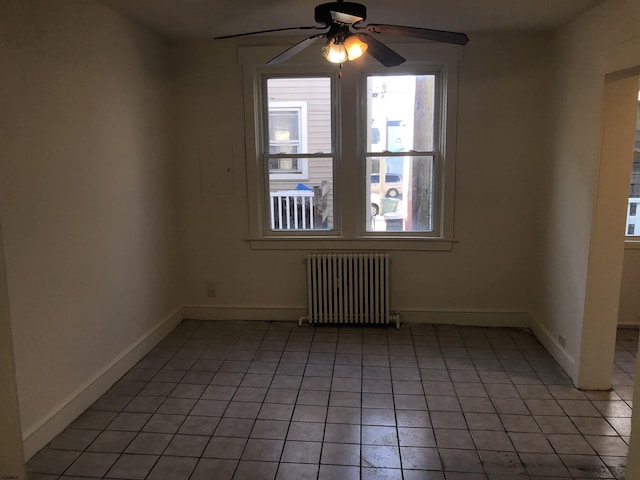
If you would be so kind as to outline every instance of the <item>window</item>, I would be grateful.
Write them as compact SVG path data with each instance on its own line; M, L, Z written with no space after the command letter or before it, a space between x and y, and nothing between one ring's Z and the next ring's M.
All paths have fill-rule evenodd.
M268 108L269 122L269 153L277 154L281 153L288 154L296 154L307 151L306 141L307 131L306 102L269 102ZM278 175L282 178L294 178L305 179L307 175L306 163L296 158L270 158L269 171L271 175Z
M248 171L249 185L255 182L255 189L249 188L251 242L252 248L352 248L450 250L453 242L453 210L457 71L460 49L454 46L424 47L399 46L406 58L419 59L434 51L429 62L407 62L409 67L386 69L374 61L350 62L339 71L321 58L293 59L282 65L266 66L262 64L265 50L247 46L239 56L245 63L245 79Z
M435 177L438 145L437 133L439 121L436 112L438 74L424 75L370 75L366 77L366 117L370 127L367 131L366 166L368 185L367 189L371 204L371 218L367 225L367 232L421 232L430 233L434 231L434 194L438 181Z
M632 162L632 172L631 177L629 198L627 208L627 217L625 235L628 237L640 237L640 218L638 208L640 201L640 93L639 91L638 102L638 113L636 127L635 143Z
M262 154L268 175L269 208L268 213L270 231L274 232L316 230L333 230L332 190L334 158L331 154L333 141L332 124L331 77L304 76L266 77L263 101L267 113L261 126L263 141Z

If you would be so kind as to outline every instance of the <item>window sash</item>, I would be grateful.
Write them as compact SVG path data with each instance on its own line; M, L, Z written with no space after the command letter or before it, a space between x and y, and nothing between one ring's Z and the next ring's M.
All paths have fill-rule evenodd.
M369 151L366 147L373 144L370 120L373 114L369 110L371 103L366 99L360 99L362 111L361 117L368 120L361 125L361 137L367 141L364 145L366 151L362 154L363 176L362 180L364 193L361 200L362 222L361 233L363 237L402 237L442 238L445 234L444 230L445 208L451 208L444 199L445 183L445 176L442 151L444 128L443 129L445 103L443 81L443 75L440 69L427 69L388 74L377 71L363 74L361 91L371 94L369 78L376 77L424 76L433 76L433 110L431 140L426 144L431 150L415 150L392 152L387 150L379 151ZM381 190L377 199L371 188L370 177L375 173L382 177L383 171L373 172L370 158L385 157L391 159L413 159L426 158L431 159L430 208L429 228L404 230L411 223L413 212L408 212L409 206L403 204L403 217L401 230L387 222L388 226L384 230L380 229L380 218L372 218L373 206L377 202L379 213L392 207L382 208L387 198ZM408 188L412 188L412 178L402 179ZM410 146L415 146L417 142L413 138ZM403 192L404 197L408 196L410 192Z
M434 152L413 152L393 155L377 152L364 155L365 171L371 172L372 161L381 157L386 157L386 162L395 160L402 163L404 172L399 185L395 182L391 183L374 183L366 180L375 174L370 173L364 178L365 190L363 211L365 215L364 235L368 236L429 237L439 237L442 214L438 207L442 205L440 198L441 170L439 162L439 155ZM430 179L428 190L422 195L422 202L419 204L413 181L418 178L414 170L420 166L424 167ZM390 195L391 190L397 191L394 195ZM424 209L419 209L418 205L424 205ZM385 177L391 176L388 172Z
M314 162L322 161L326 163L330 178L326 179L330 186L330 197L336 196L333 187L336 161L335 155L331 153L335 144L336 93L334 76L316 72L308 75L295 73L287 74L279 74L267 73L262 76L261 106L262 112L259 127L260 142L263 149L261 167L263 181L262 188L264 201L263 216L263 235L272 237L283 236L328 236L336 234L334 201L327 202L324 193L327 189L315 184L320 181ZM291 100L280 91L280 96L285 100L274 102L269 96L269 79L289 80L307 79L328 79L329 108L325 108L325 103L321 102L322 116L328 115L330 142L329 153L308 153L314 148L312 115L318 118L317 105L303 95L297 100ZM298 126L299 139L274 140L269 118L275 109L289 113L296 109L300 112ZM276 162L280 164L291 162L293 168L275 170L269 167ZM319 187L313 190L305 190L314 186Z

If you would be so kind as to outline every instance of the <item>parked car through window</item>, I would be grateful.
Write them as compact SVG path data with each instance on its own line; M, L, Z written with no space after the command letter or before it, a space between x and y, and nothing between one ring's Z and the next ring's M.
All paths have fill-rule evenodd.
M401 195L403 191L402 176L398 174L387 173L385 176L385 183L384 187L386 191L385 196L393 198L397 197ZM371 174L371 193L379 194L380 186L380 174Z

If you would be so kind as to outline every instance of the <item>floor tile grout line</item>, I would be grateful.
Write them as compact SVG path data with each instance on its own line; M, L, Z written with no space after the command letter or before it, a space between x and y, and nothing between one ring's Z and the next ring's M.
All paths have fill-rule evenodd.
M167 450L173 441L176 437L180 429L184 424L190 413L191 413L206 390L205 388L193 405L185 415L184 419L176 430L172 435L172 437L167 444L160 455L158 459L154 464L145 477L145 480L149 478L151 474L159 463L164 454ZM202 457L202 453L204 453L204 449L203 450L197 460L190 472L188 478L192 476L196 468ZM196 365L198 360L202 358L202 352L196 360L192 363L190 368L187 372L192 371L193 366ZM196 332L193 332L190 338L194 337ZM172 394L168 394L166 398L171 398L170 395ZM218 372L220 367L216 368L216 373ZM181 383L177 382L176 388ZM182 378L182 379L186 376L186 372ZM206 450L206 444L204 448L205 448ZM213 434L215 432L215 428Z
M288 422L287 430L284 436L282 450L280 454L274 478L278 475L284 454L286 448L288 435L291 428L291 425L294 421L293 417L298 404L297 401L300 395L300 391L304 380L304 372L306 369L307 362L305 362L305 366L300 384L298 391L294 400L292 409L291 416ZM315 337L316 330L315 326L311 328L313 328L313 334ZM309 353L307 355L307 360L308 362ZM324 431L323 433L323 439L324 437ZM286 350L286 343L285 348ZM274 376L275 379L275 373ZM325 423L326 426L326 420Z
M525 358L529 364L531 368L532 375L536 376L541 381L540 385L551 394L551 398L547 399L552 401L561 408L562 416L568 419L576 428L577 426L569 414L569 410L566 409L563 403L560 401L565 400L556 395L549 389L550 385L556 385L552 383L545 380L540 376L546 371L537 364L531 363L529 357ZM617 417L605 417L605 412L595 406L598 405L594 402L603 402L610 401L605 399L601 399L595 396L591 396L586 399L586 403L594 407L597 411L600 416L592 418L599 418L608 423L616 434L608 437L621 439L622 441L626 443L626 441L622 435L617 430L611 422L610 419L613 418L619 418ZM394 409L394 415L396 423L395 427L396 429L396 436L398 436L397 412L395 400L395 393L393 377L393 368L391 362L389 362L389 366L388 368L392 371L390 376L391 382L392 394ZM361 401L360 408L362 411L362 400L365 393L363 389L364 365L363 356L365 352L361 352L360 355L361 362L360 369L360 395ZM509 380L510 382L509 384L515 388L518 393L518 398L523 402L531 397L526 396L521 390L516 388L516 385L527 385L525 384L515 384L514 382L515 380L512 375ZM134 397L143 397L146 395L139 395L144 387L137 391L137 395L133 395L131 399L118 410L116 417L121 413L141 413L139 412L124 412L127 406L132 402ZM527 416L532 418L536 423L542 431L542 425L540 425L538 419L535 417L540 417L540 415L533 415L533 412L528 405L527 408L528 414ZM182 380L184 379L186 374L184 374L179 381L175 382L175 385L171 392L167 393L164 398L170 398L170 396L177 387L182 384ZM426 402L426 394L424 388L424 384L422 384L423 377L419 365L417 365L418 371L420 375L419 377L421 380L421 386ZM598 457L604 464L604 457L611 456L602 454L596 452L595 454L588 455L591 457ZM461 411L466 424L467 428L466 430L470 432L470 428L468 422L468 420L465 415L465 409L461 407ZM526 350L527 346L519 345L517 341L515 341L518 351L524 355L523 350ZM616 401L621 401L621 404L629 406L629 401L626 400L619 395ZM449 368L446 368L448 377L452 385L456 383L451 376ZM115 420L115 416L114 419L110 421L108 425L96 431L102 432L107 431L108 426ZM297 404L297 400L301 390L301 385L299 385L297 390L297 394L296 399L294 403L294 409ZM588 442L586 439L587 434L579 430L579 436L584 440ZM565 454L559 454L556 448L551 443L551 447L557 457ZM390 338L390 334L385 335L388 347L391 345ZM477 365L473 364L473 368L475 372L475 374L479 376L479 371ZM189 342L183 340L182 344L184 348L192 348L191 346L187 346ZM361 414L360 429L361 434L360 441L362 446L362 416ZM455 389L454 390L455 396L458 401L459 402L461 397ZM243 378L246 378L250 366L246 368L243 374ZM178 433L180 427L177 428L179 429L172 433L172 438L179 434ZM146 425L151 418L155 414L151 411L149 418L145 424ZM482 380L480 377L480 383L484 389L486 384ZM151 379L148 379L144 382L147 386L152 380L153 376ZM136 433L137 434L141 433L144 425L138 429ZM413 358L417 358L417 354L415 351L415 344L414 346ZM254 352L252 359L254 359L256 354L257 348L255 349L251 348ZM236 335L236 340L239 341L238 339L241 338L241 334ZM266 330L262 330L262 338L264 338ZM179 350L173 351L173 356L176 356ZM545 433L543 432L547 441L549 433ZM306 357L307 359L306 361L308 365L309 357L309 352ZM198 398L199 400L203 395L204 390L200 394ZM291 336L292 331L290 328L288 331L289 336ZM390 357L393 356L390 351L386 354ZM83 451L84 453L89 449L87 445ZM398 437L398 450L400 447L400 441ZM165 448L164 453L170 444L170 441ZM427 402L427 413L429 413L429 407ZM394 341L394 346L399 344L402 342L395 343ZM334 357L334 368L336 364L335 361L335 354ZM272 377L270 385L273 383L273 375ZM154 411L155 412L160 408L156 407ZM327 421L326 423L327 418L325 416L325 428ZM478 449L476 445L475 451L478 452ZM121 455L126 451L126 446ZM468 355L468 347L465 347ZM463 381L457 383L469 383ZM292 420L291 418L289 422L289 427ZM181 424L181 426L184 422L184 418ZM255 425L256 419L253 419ZM520 455L521 455L521 452L516 452ZM262 404L264 404L264 400L263 398ZM219 368L215 371L219 371L220 366ZM191 372L191 369L186 371ZM164 364L166 365L168 359ZM302 376L304 378L304 371ZM491 395L489 395L490 400L491 399ZM607 466L608 470L611 468ZM594 436L600 436L598 435L591 435ZM192 337L194 335L192 331ZM240 350L244 350L242 347ZM227 353L227 359L229 354ZM537 399L534 396L533 399ZM324 441L324 435L323 437L323 443ZM281 459L282 457L282 451L281 453ZM563 464L567 464L564 461ZM619 417L622 418L627 418L625 417ZM568 463L566 466L569 467ZM412 335L410 330L410 332L408 332ZM185 418L189 415L187 414ZM91 445L92 442L88 444ZM333 374L332 377L333 380ZM495 404L494 407L495 410ZM286 442L286 436L285 439ZM361 466L362 469L362 463Z
M257 412L255 420L253 418L253 423L251 428L248 433L242 451L241 451L236 465L233 472L232 477L233 478L240 467L242 460L242 456L243 456L249 442L250 437L251 433L255 427L255 425L261 409L261 407ZM276 374L275 372L271 379L270 385L272 385ZM282 356L282 352L279 358L278 364L279 366ZM224 413L226 413L226 408L221 417L221 421L224 417ZM242 378L246 378L246 371ZM232 402L233 397L232 397L228 404ZM288 336L290 339L291 330ZM261 405L264 405L264 398ZM212 438L215 434L215 429L212 436ZM242 379L238 386L242 384ZM286 350L286 342L284 347ZM277 367L276 370L277 373ZM237 387L236 390L237 393ZM264 335L263 338L264 340ZM235 396L235 391L234 394ZM292 414L293 416L293 411ZM284 445L283 448L284 450Z
M148 423L148 419L143 426L141 426L139 431L135 432L136 433L123 449L122 452L117 453L118 457L108 468L104 475L108 475L108 473L123 456L125 453L127 448L134 442L138 435L142 432L142 428ZM121 413L130 413L125 411L126 407L133 402L134 399L139 396L139 395L150 382L151 384L151 380L148 380L142 388L127 402L113 420L102 429L102 433L109 431L115 431L113 430L108 430L108 428L115 420ZM78 457L76 461L85 453L94 453L87 450L93 443L92 441L90 444L86 446L82 453ZM68 466L62 474L62 476L71 469L72 466L77 462L74 461ZM123 378L130 372L145 358L148 358L146 356L124 374ZM158 459L154 462L154 466L149 470L149 474L153 469L161 457L162 456L158 456ZM162 364L165 365L168 363L169 359L165 359L167 360ZM132 413L141 413L139 412L129 412ZM112 453L110 452L104 452L107 453ZM150 415L149 419L152 417ZM98 437L93 441L95 441ZM122 379L118 380L121 381Z
M400 468L400 472L403 479L405 478L403 457L402 452L399 428L397 411L396 405L392 371L390 371L391 383L391 391L393 406L395 424L396 436L398 444L398 451ZM413 333L410 329L411 342L416 360L416 365L418 369L418 374L420 379L420 383L424 399L425 400L426 412L427 417L431 426L431 430L434 436L434 443L435 441L435 436L428 405L426 395L422 381L422 376L419 369L413 336ZM438 457L442 466L442 460L438 451Z
M118 457L109 467L105 473L105 476L107 476L111 470L125 454L126 451L140 434L143 430L144 427L152 417L154 413L151 413L148 420L142 425L138 431L135 431L135 434L127 444L128 445L121 450L123 451L118 453ZM130 405L139 395L151 382L151 378L150 380L146 381L145 386L140 389L125 406L123 406L118 415L110 422L105 427L102 431L103 433L109 431L116 431L114 430L108 430L108 428L115 420L122 413L142 413L140 412L125 412L126 407ZM149 471L145 478L150 475L153 470L159 461L162 455L160 454ZM131 368L127 373L127 374L137 366L141 362L139 362ZM63 474L67 472L73 465L73 462L65 471ZM162 366L166 365L170 359L166 359ZM177 351L169 358L174 358ZM87 450L91 444L84 450L87 452ZM147 356L143 357L147 359ZM161 371L162 367L159 368ZM156 410L160 407L158 406Z

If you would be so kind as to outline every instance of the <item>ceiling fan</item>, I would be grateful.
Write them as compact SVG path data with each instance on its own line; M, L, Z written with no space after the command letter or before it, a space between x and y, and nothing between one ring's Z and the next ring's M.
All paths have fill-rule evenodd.
M338 0L336 2L324 3L315 7L315 21L321 26L307 26L280 28L216 37L214 39L223 39L291 30L322 30L322 33L315 34L297 43L270 60L266 64L276 64L286 61L306 48L322 37L326 38L326 43L323 49L323 54L330 62L342 64L346 61L354 60L366 52L386 67L392 67L402 64L406 59L368 33L398 35L460 45L466 45L470 39L463 33L453 32L406 26L383 24L362 24L366 19L366 8L363 4Z

